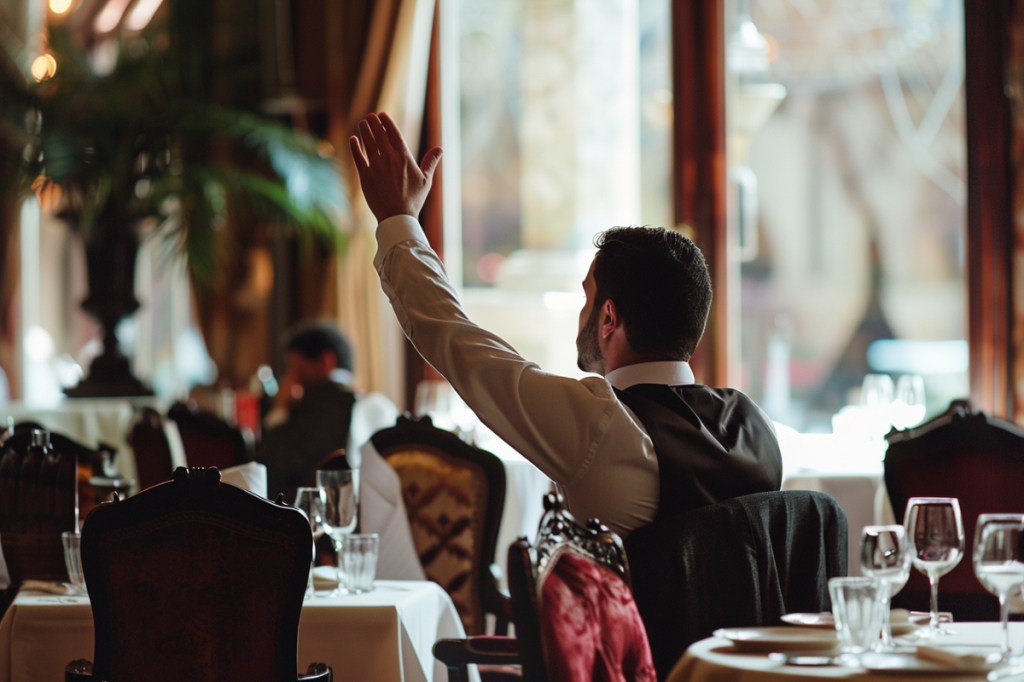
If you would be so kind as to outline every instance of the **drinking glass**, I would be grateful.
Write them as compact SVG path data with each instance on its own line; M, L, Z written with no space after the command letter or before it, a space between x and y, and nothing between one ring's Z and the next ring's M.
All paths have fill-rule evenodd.
M1011 655L1009 640L1008 624L1009 596L1020 590L1024 582L1024 559L1021 552L1021 543L1024 539L1024 514L981 514L978 518L974 537L973 564L976 577L985 589L998 597L1002 630L1001 661L1008 661Z
M83 595L87 593L81 557L81 535L76 531L63 531L62 536L65 564L73 594Z
M879 603L880 584L871 578L860 576L852 577L836 577L829 579L828 586L840 651L844 654L859 654L872 648L878 640L880 624Z
M313 545L310 572L306 593L307 597L313 594L313 568L316 557L316 540L323 536L325 531L324 524L324 519L326 496L324 489L320 487L299 487L296 492L295 507L304 512L309 522L313 538Z
M957 498L927 497L914 497L908 501L904 520L914 568L926 575L930 586L930 627L921 635L930 636L941 634L937 599L939 578L954 568L962 560L964 549L964 532L959 504Z
M352 469L321 469L316 472L317 484L324 490L326 497L323 523L326 534L330 537L338 559L338 576L339 584L344 585L343 567L344 537L353 532L357 523L358 494L356 482L356 471Z
M861 571L867 576L875 580L879 585L879 603L881 614L881 639L879 647L882 651L894 649L890 619L890 600L904 587L909 577L912 554L907 549L905 529L902 525L870 525L863 528L861 544Z

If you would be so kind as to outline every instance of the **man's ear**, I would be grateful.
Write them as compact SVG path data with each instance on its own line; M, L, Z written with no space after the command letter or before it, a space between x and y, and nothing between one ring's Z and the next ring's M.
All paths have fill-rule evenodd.
M622 323L621 318L618 314L617 309L612 299L606 298L601 307L599 330L601 338L609 338Z

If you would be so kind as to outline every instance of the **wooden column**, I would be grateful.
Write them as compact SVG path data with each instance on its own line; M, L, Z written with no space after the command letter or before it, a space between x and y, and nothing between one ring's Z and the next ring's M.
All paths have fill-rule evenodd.
M714 290L714 302L705 335L691 362L699 383L720 385L728 382L728 263L726 245L726 174L724 20L723 4L718 0L675 0L672 4L674 131L674 218L679 229L693 229L692 237L704 253L711 273Z
M1012 201L1014 178L1011 156L1012 139L1010 102L1005 93L1013 0L964 1L967 152L967 263L971 401L975 407L995 416L1010 417L1013 413L1013 311L1012 296L1014 240Z

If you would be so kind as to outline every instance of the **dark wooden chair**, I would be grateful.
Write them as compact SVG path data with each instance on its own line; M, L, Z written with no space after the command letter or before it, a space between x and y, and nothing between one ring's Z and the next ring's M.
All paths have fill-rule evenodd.
M305 516L293 507L276 504L238 488L220 484L219 470L179 468L174 471L173 480L151 487L130 498L101 505L86 520L82 532L82 561L93 612L95 641L93 662L74 661L66 668L66 680L146 680L154 682L245 680L279 682L286 679L330 681L331 670L317 663L304 675L298 675L296 656L299 618L308 576L312 539Z
M216 467L221 470L253 460L255 452L255 442L253 434L247 429L231 425L213 413L201 410L194 402L176 402L168 410L167 416L175 423L179 431L187 462L190 467Z
M502 461L491 453L466 443L453 433L435 427L429 417L413 418L406 415L399 418L395 426L377 432L371 439L374 447L398 474L415 547L427 578L440 584L450 595L469 634L485 634L485 614L495 615L495 633L502 634L507 631L509 616L507 597L498 588L498 570L494 564L495 549L505 497L505 471Z
M907 501L914 496L958 497L965 531L965 554L959 565L939 580L939 609L952 612L955 621L997 621L999 613L997 600L980 585L974 574L971 559L976 520L981 513L1024 513L1024 429L972 409L966 400L953 401L945 412L922 425L906 430L894 430L887 435L888 447L884 462L884 474L887 491L897 522L903 522ZM907 585L894 599L894 606L926 611L930 604L930 592L926 578L913 569Z
M621 539L594 518L583 527L565 510L561 496L549 492L544 499L545 513L541 521L535 546L522 537L510 547L507 564L516 637L473 637L463 640L439 640L434 647L434 655L448 666L450 681L465 681L467 664L478 664L484 681L516 678L513 666L520 666L521 679L537 682L583 682L589 680L625 679L642 682L655 680L655 669L643 624L632 595L629 563Z
M635 598L646 627L659 677L664 678L690 644L711 634L720 627L778 625L786 612L821 612L832 608L826 583L830 577L846 575L848 530L845 514L834 498L824 493L807 491L776 491L743 496L684 512L673 518L662 518L633 532L625 541L632 572Z
M67 580L61 533L78 528L78 452L89 450L76 443L71 448L61 438L47 455L30 448L30 434L18 430L0 445L0 535L10 578L10 587L0 595L0 612L4 611L25 579L60 581Z
M137 412L130 428L127 440L134 453L139 489L144 489L165 481L170 480L173 470L171 447L165 429L165 417L152 407L142 407Z

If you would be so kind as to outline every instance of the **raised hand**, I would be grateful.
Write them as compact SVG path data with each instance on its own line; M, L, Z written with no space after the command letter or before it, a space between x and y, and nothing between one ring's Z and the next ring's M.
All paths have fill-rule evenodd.
M350 137L350 146L364 196L370 209L379 221L392 216L406 214L417 218L431 188L433 176L442 154L441 147L434 147L426 153L421 162L417 164L396 124L385 112L378 116L371 113L361 120L358 127L358 134Z

